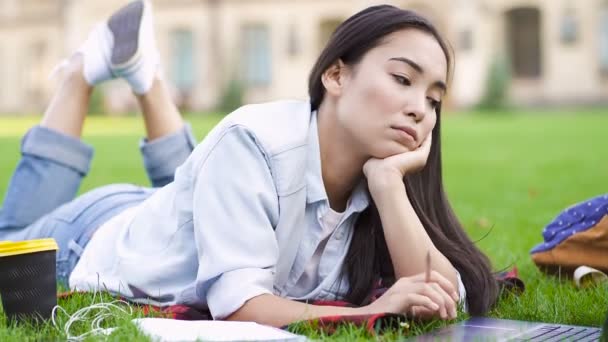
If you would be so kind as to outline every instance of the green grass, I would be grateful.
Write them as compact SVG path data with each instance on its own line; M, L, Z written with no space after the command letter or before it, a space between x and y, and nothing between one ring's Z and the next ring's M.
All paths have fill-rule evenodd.
M493 317L596 326L600 326L608 309L608 286L580 290L574 287L572 281L545 276L538 271L530 259L529 250L541 240L541 230L551 219L567 206L608 191L608 153L606 140L607 110L517 113L454 115L445 117L443 126L444 172L447 190L452 204L473 240L478 240L493 227L489 235L477 244L491 257L495 270L516 264L526 285L526 292L521 296L504 298L492 313ZM139 118L115 118L91 117L85 128L85 140L95 146L96 153L91 172L84 182L81 191L114 182L147 183L137 145L144 128ZM19 157L19 138L37 118L0 118L0 192L4 193L9 177ZM4 317L0 313L0 340L54 339L66 336L48 325L40 327L7 327ZM106 326L120 326L113 337L131 340L144 339L129 322L130 316L120 315ZM218 120L219 116L197 116L190 119L200 140ZM347 340L372 338L362 330L347 326L340 329L334 337ZM422 332L441 324L434 322L429 325L415 325L408 331L392 331L382 338L388 340ZM59 301L70 313L90 303L92 295L81 295L72 299ZM296 330L319 340L328 337L313 326L297 326ZM81 326L80 332L85 332L87 327Z

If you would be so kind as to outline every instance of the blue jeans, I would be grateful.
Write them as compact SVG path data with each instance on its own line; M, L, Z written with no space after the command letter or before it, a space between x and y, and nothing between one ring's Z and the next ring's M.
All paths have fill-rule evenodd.
M54 238L59 246L57 257L57 280L65 284L92 235L104 222L128 208L137 205L150 196L156 189L173 181L175 169L185 161L197 144L190 127L187 123L182 130L175 133L150 142L143 140L140 144L140 150L143 156L144 166L153 188L124 184L103 186L76 197L81 182L88 172L94 149L81 141L44 127L36 126L29 130L22 139L21 150L22 156L12 177L0 213L0 241L14 241L44 238Z

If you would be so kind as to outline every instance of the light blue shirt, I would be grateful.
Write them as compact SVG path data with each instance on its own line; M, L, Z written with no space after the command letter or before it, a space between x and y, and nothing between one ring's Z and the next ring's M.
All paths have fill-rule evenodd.
M331 235L319 260L317 285L309 289L298 288L297 283L322 239L319 219L329 208L322 177L316 115L306 101L283 101L242 107L222 120L195 149L185 163L176 170L174 182L160 189L140 205L117 216L99 229L86 247L69 280L71 289L93 290L99 288L120 294L133 301L162 305L184 304L200 308L208 308L215 319L223 319L240 308L247 300L262 294L271 294L294 299L341 299L348 290L348 282L341 274L357 215L369 205L369 198L363 182L354 190L342 221Z
M203 308L208 307L215 319L224 318L240 308L248 299L267 293L298 299L339 299L349 289L346 280L340 281L341 269L352 235L352 226L358 213L365 209L369 202L365 188L361 185L354 191L343 221L332 234L319 261L319 285L303 296L295 285L320 242L320 218L329 206L322 181L316 117L307 102L286 101L244 107L229 115L216 126L176 172L175 181L154 193L151 197L133 210L123 213L100 229L91 239L70 278L70 287L91 290L99 286L133 300L162 305L185 304ZM296 298L291 292L300 293Z

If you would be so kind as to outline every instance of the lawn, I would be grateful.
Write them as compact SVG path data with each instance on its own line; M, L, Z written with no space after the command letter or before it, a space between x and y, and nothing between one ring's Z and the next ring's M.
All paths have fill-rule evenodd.
M517 266L526 285L526 292L521 296L504 298L490 315L494 317L595 326L602 324L608 310L608 286L579 290L568 280L547 277L539 272L531 261L528 250L541 241L542 227L567 206L608 191L608 154L605 129L608 125L608 110L574 111L488 114L474 113L447 116L443 121L444 175L450 200L472 239L477 240L491 231L487 237L478 242L479 247L489 255L496 270ZM138 118L115 118L91 117L85 128L85 140L97 148L91 174L84 181L81 192L111 182L128 182L147 184L137 144L144 127ZM19 138L28 127L35 122L35 118L0 118L0 192L4 193L10 175L18 159ZM0 340L50 339L66 337L49 326L8 328L4 318L0 313ZM128 322L131 315L118 315L108 326L119 326L115 338L144 339ZM198 139L202 138L217 121L220 116L192 116L191 120ZM60 302L70 313L90 303L92 296L84 295ZM336 337L343 339L364 339L369 337L360 330L345 326ZM314 338L324 338L314 328L298 328ZM403 332L404 336L426 330L431 326L414 326L411 332ZM391 339L398 337L401 333L395 331L385 337ZM87 328L83 324L78 330L85 332Z

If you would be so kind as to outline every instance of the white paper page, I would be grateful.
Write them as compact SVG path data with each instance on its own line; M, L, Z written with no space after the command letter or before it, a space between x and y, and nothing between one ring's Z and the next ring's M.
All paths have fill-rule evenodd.
M303 342L307 340L304 336L296 335L283 330L250 322L218 321L187 321L170 319L154 318L133 319L133 321L140 330L154 339L162 341L196 341L197 339L201 341L276 341Z

